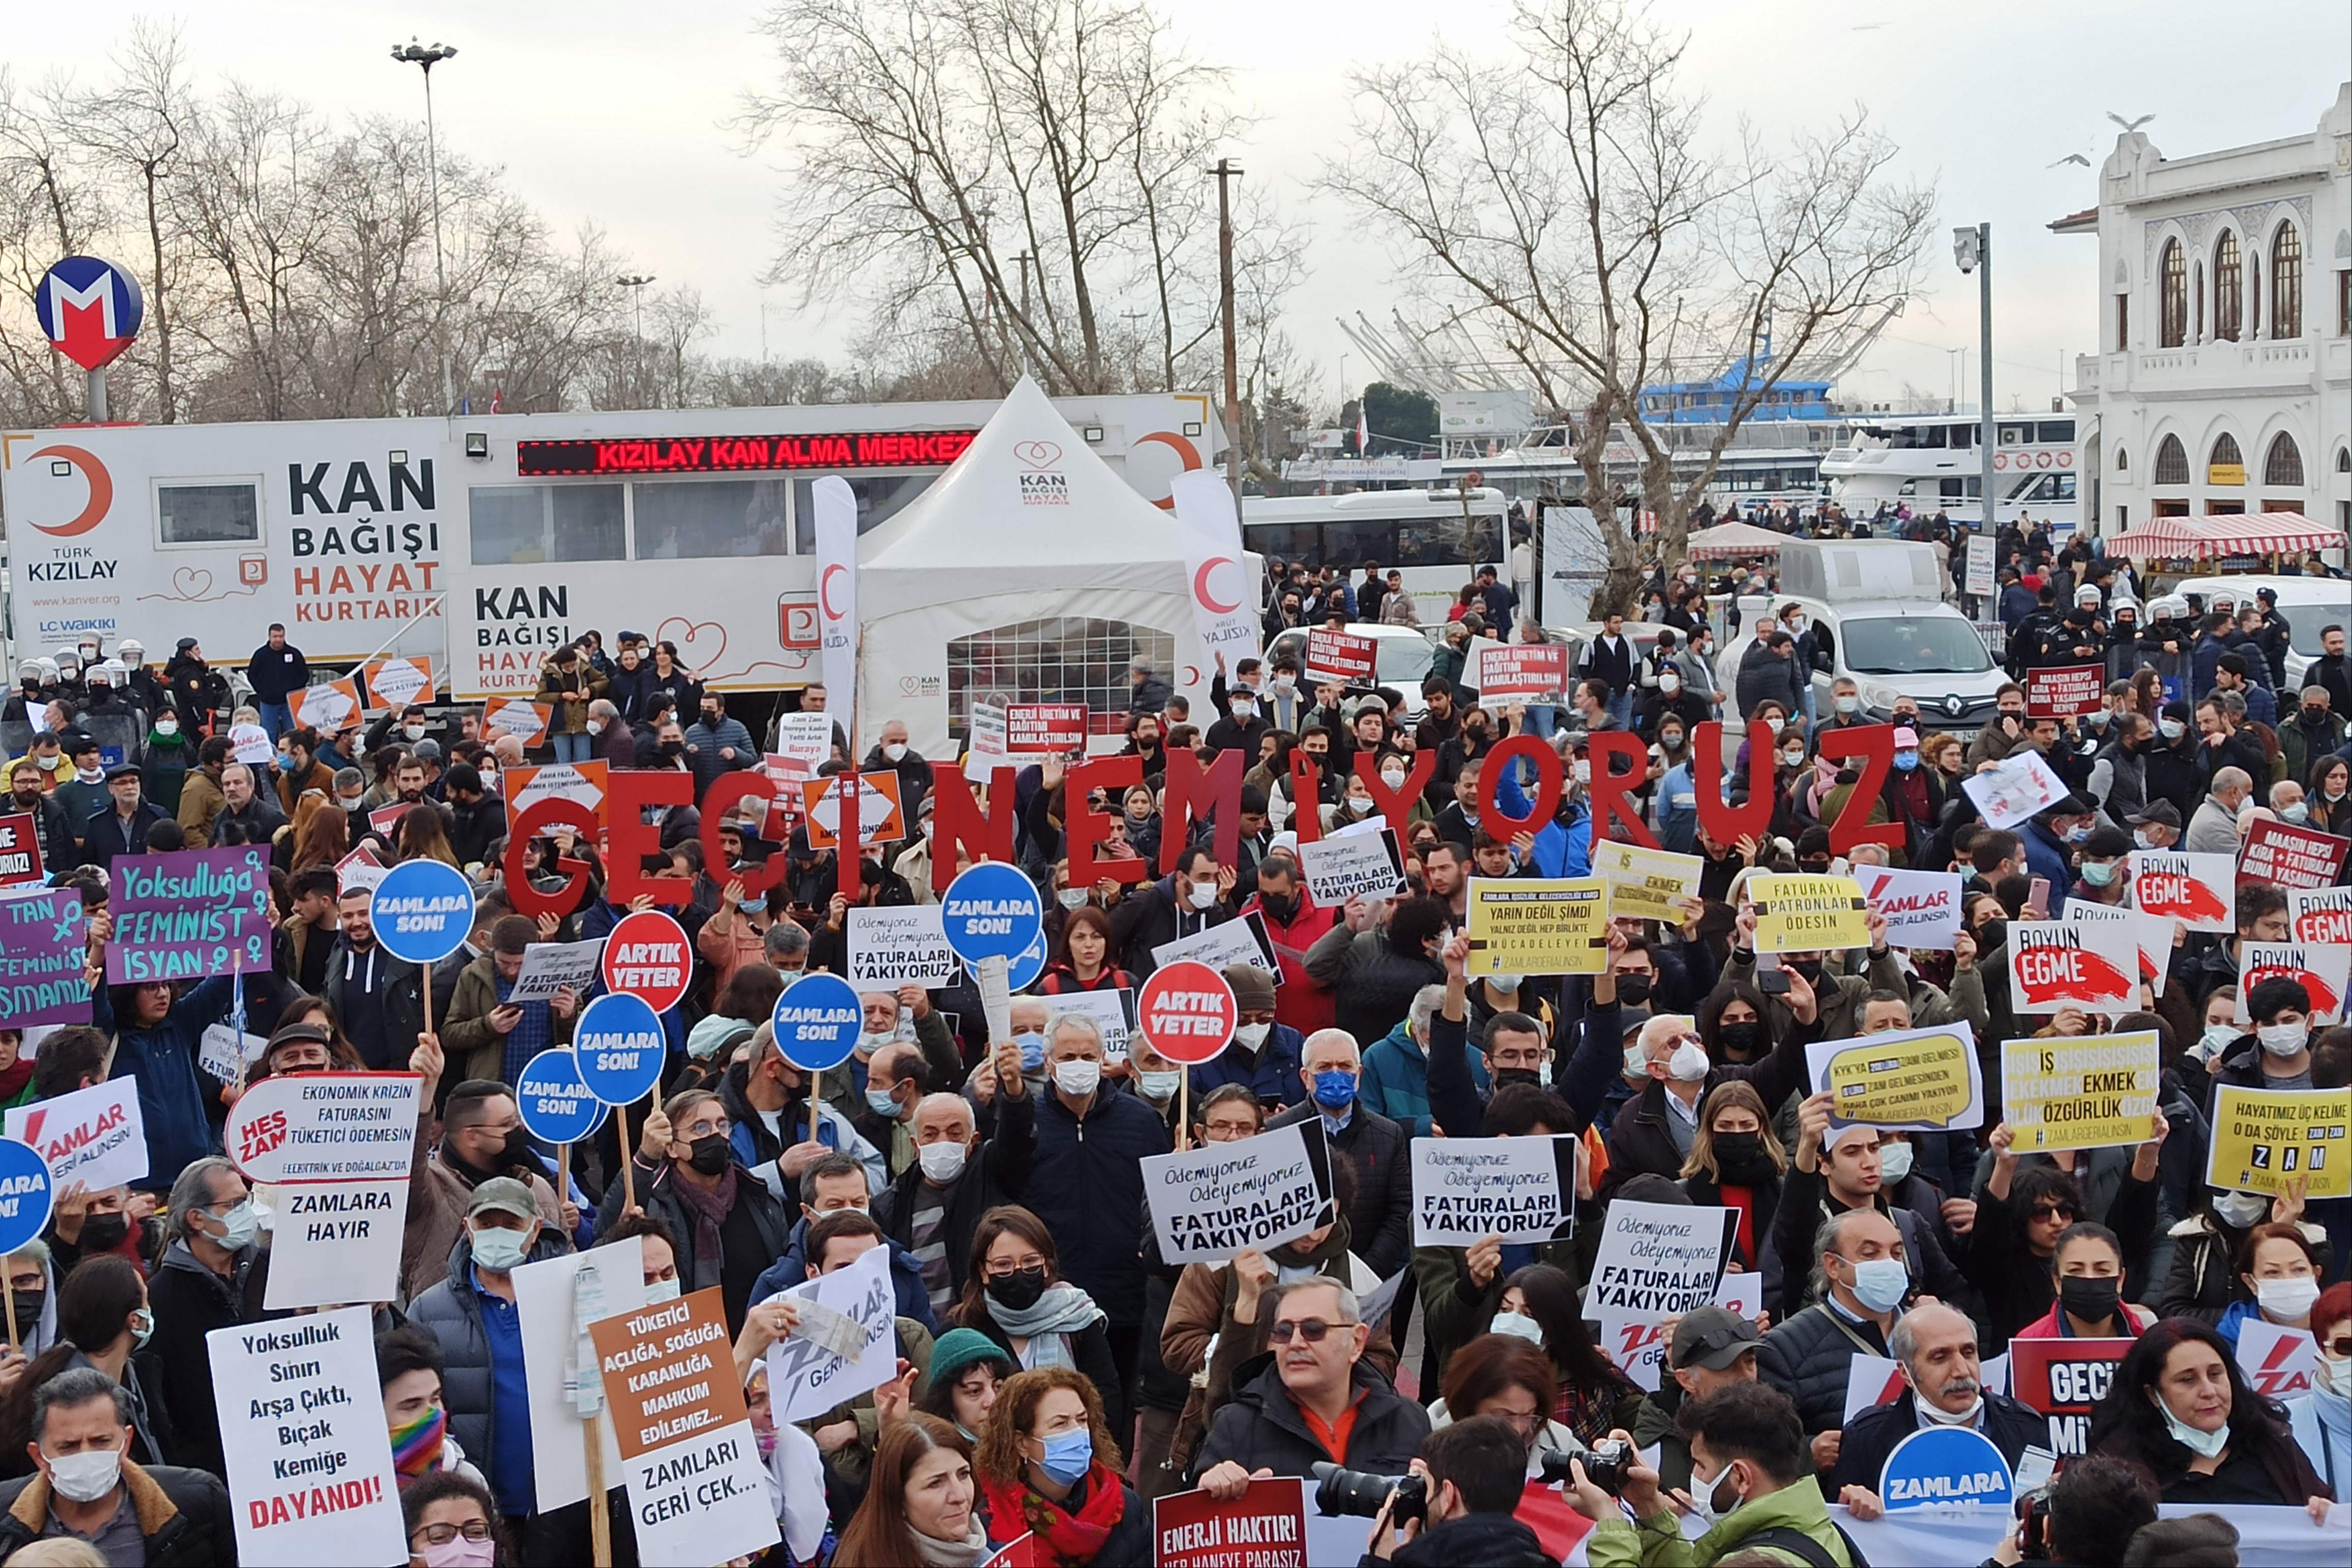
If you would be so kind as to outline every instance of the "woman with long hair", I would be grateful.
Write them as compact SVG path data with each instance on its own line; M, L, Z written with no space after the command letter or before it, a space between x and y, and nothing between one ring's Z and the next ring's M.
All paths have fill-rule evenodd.
M395 830L399 860L404 862L425 859L436 860L455 867L459 866L438 808L427 801L402 814Z
M1039 988L1046 996L1098 990L1131 989L1139 983L1131 974L1112 963L1113 943L1111 922L1107 913L1097 906L1087 904L1067 912Z
M2341 836L2352 832L2352 765L2332 754L2320 758L2311 768L2306 794L2310 808L2309 826Z
M1026 1207L1008 1204L986 1210L974 1228L971 1255L974 1265L950 1316L955 1325L975 1330L999 1344L1019 1368L1071 1367L1102 1388L1116 1390L1122 1386L1108 1343L1106 1314L1084 1291L1060 1278L1056 1243L1043 1221Z
M1039 1557L1056 1565L1104 1564L1108 1568L1148 1563L1153 1554L1150 1513L1137 1493L1121 1479L1122 1457L1094 1381L1066 1366L1048 1366L1018 1373L1001 1391L978 1448L976 1469L990 1536L1009 1541L1034 1533Z
M1702 999L1696 1016L1697 1031L1711 1059L1719 1064L1744 1065L1762 1061L1773 1050L1769 1010L1761 993L1749 984L1723 979Z
M2326 1488L2292 1437L2283 1407L2253 1393L2219 1333L2204 1323L2178 1318L2163 1320L2143 1333L2116 1365L2107 1393L2093 1408L2086 1451L2139 1462L2156 1477L2163 1502L2200 1505L2234 1504L2305 1506L2320 1522L2327 1512Z
M350 815L325 797L306 795L298 806L298 818L289 871L292 874L316 867L335 867L350 852Z
M1769 1238L1789 1158L1771 1124L1771 1117L1757 1091L1745 1080L1718 1082L1701 1103L1692 1147L1679 1173L1684 1189L1695 1205L1729 1207L1739 1214L1734 1250L1740 1269L1750 1272L1761 1268L1760 1240Z
M67 1273L58 1288L58 1341L26 1365L0 1406L0 1478L29 1475L35 1469L28 1453L34 1392L58 1374L79 1367L93 1367L123 1387L131 1399L133 1434L127 1456L144 1467L164 1462L152 1428L153 1402L132 1359L154 1330L144 1279L132 1262L115 1253L88 1257Z
M933 1415L918 1411L884 1426L871 1465L866 1496L840 1538L833 1568L976 1568L995 1551L977 1507L971 1446L955 1427Z
M1616 1427L1630 1429L1643 1398L1643 1392L1601 1354L1586 1326L1573 1281L1565 1270L1540 1263L1525 1266L1508 1276L1490 1328L1493 1333L1513 1334L1542 1346L1557 1373L1559 1385L1550 1416L1589 1448Z

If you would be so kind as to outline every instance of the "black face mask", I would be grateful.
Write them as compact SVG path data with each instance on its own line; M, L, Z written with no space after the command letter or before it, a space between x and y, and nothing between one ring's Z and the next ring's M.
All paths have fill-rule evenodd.
M1034 1305L1044 1292L1046 1283L1046 1272L1041 1265L1017 1270L1010 1275L990 1280L985 1287L986 1294L999 1304L1015 1312L1023 1312Z
M1976 937L1980 953L2005 943L2008 923L2004 918L1994 918L1982 923L1976 931Z
M717 712L710 710L703 710L700 716L700 722L707 728L715 728L719 720L719 716Z
M1823 972L1822 962L1818 959L1790 960L1787 967L1804 979L1808 985L1818 988L1822 982Z
M715 1176L725 1171L731 1161L731 1146L726 1135L714 1134L696 1140L689 1145L690 1154L688 1163L697 1173L709 1176Z
M1635 974L1620 977L1617 982L1617 996L1621 1004L1631 1006L1647 1005L1652 994L1653 980L1650 976Z
M119 1213L86 1217L81 1231L81 1247L85 1253L110 1251L120 1246L129 1234L129 1221L127 1216Z
M658 750L665 757L677 757L682 755L685 748L683 741L664 741L659 743Z
M1715 1134L1712 1143L1717 1165L1725 1180L1743 1185L1750 1184L1769 1170L1769 1163L1763 1157L1761 1134L1753 1132Z
M2076 1277L2063 1278L2059 1284L2059 1300L2064 1311L2080 1322L2094 1323L2114 1317L2117 1312L2119 1301L2119 1281L2114 1277Z
M1724 1055L1727 1058L1744 1061L1753 1056L1762 1044L1762 1026L1759 1021L1744 1021L1719 1024L1717 1030L1717 1042Z
M1496 1069L1492 1075L1494 1085L1497 1090L1517 1085L1540 1087L1540 1075L1537 1071L1520 1068Z
M19 1339L30 1334L38 1323L44 1308L47 1293L46 1288L40 1291L15 1292L13 1298L15 1318Z

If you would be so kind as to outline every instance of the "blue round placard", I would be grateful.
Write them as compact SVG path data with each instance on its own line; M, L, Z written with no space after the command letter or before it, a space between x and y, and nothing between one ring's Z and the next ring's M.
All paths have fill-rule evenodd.
M1009 992L1021 992L1035 983L1042 974L1047 958L1046 946L1041 930L1037 938L1019 955L1012 959L1008 967L1007 984Z
M581 1014L572 1047L579 1079L597 1099L608 1104L632 1104L657 1087L666 1055L667 1040L657 1016L645 999L627 993L608 993L593 998Z
M542 1142L558 1145L582 1143L593 1134L604 1118L607 1107L583 1082L573 1051L557 1048L541 1051L526 1064L515 1083L518 1107L525 1130Z
M1971 1427L1931 1427L1909 1434L1894 1448L1882 1470L1879 1491L1886 1511L1960 1505L1984 1505L2006 1511L2011 1507L2014 1490L2013 1472L1993 1442Z
M15 1253L41 1234L51 1218L53 1188L49 1169L40 1154L27 1144L15 1139L0 1139L0 1257Z
M1001 862L984 862L974 864L953 880L942 903L942 922L945 938L960 958L973 964L988 957L1016 958L1040 937L1044 907L1034 884L1015 867Z
M401 862L387 873L373 892L370 909L376 939L394 958L420 965L436 964L460 947L471 933L477 909L472 886L462 872L438 860L418 859Z
M827 973L808 974L779 997L771 1018L778 1048L784 1060L805 1071L817 1072L836 1067L854 1052L863 1028L863 1009L857 992L842 977Z

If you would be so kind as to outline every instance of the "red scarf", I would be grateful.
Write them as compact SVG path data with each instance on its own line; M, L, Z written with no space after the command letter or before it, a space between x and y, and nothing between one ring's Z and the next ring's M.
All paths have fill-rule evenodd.
M1020 1477L1008 1485L982 1478L982 1488L987 1505L992 1537L1011 1540L1017 1532L1013 1521L1019 1521L1050 1551L1055 1565L1091 1563L1124 1514L1124 1495L1120 1479L1097 1458L1086 1476L1087 1500L1076 1516L1045 1497Z

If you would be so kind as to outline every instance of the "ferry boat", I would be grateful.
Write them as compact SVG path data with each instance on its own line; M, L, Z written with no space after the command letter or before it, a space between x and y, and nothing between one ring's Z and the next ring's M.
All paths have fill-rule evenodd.
M1851 517L1868 518L1883 507L1907 507L1915 516L1941 512L1953 522L1979 523L1982 517L1979 416L1971 414L1876 415L1849 422L1819 466L1832 500ZM1997 417L1993 470L1998 525L2031 520L2046 525L2053 539L2069 538L2081 522L2075 418L2070 415L2019 413Z

